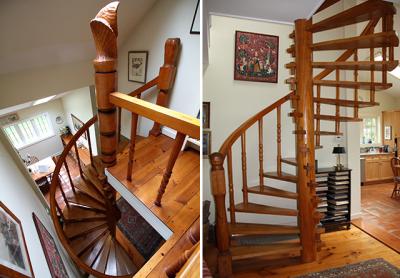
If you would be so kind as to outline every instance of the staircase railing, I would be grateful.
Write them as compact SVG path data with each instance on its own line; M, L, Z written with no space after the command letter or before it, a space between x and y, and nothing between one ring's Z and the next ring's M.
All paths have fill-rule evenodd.
M129 152L129 157L127 171L127 179L130 180L132 179L134 157L138 116L142 116L151 120L161 125L169 127L177 131L175 141L159 188L157 197L154 203L158 206L161 206L162 197L165 191L172 173L172 171L186 136L189 136L195 139L200 139L200 124L199 120L193 117L164 107L159 105L155 104L121 93L115 92L110 95L110 102L114 105L126 109L131 112L132 116L131 127L131 142Z
M229 194L229 201L230 219L231 223L235 223L235 210L233 180L232 151L232 147L240 138L241 144L241 155L243 191L243 201L246 205L248 201L247 186L247 169L246 146L246 133L249 128L258 123L258 136L259 142L258 146L259 162L259 176L260 190L264 190L264 182L263 133L263 118L275 110L277 114L277 121L276 125L277 131L277 175L281 176L281 108L283 104L290 100L295 100L295 94L292 92L261 111L247 120L228 136L220 148L219 151L210 155L210 161L212 166L211 173L211 185L216 207L216 230L218 254L218 268L220 277L227 277L231 274L232 268L231 266L232 262L230 251L230 238L225 203L226 185L224 165L225 159L227 162L227 170Z

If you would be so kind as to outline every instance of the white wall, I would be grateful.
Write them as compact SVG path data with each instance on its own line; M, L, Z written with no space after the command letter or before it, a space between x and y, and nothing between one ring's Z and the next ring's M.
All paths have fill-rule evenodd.
M143 84L128 81L127 65L128 59L128 51L135 50L145 50L149 51L147 74L147 81L149 81L158 75L160 66L162 66L164 58L164 46L166 39L179 37L181 41L181 49L178 61L178 68L173 89L170 94L169 108L194 116L196 116L200 107L200 55L200 36L190 34L190 29L194 13L196 6L197 0L158 0L137 26L132 30L131 35L119 49L118 70L118 87L120 92L129 93ZM123 110L122 123L122 134L129 138L130 136L130 114ZM153 123L146 120L141 120L140 123L139 133L146 136ZM143 98L151 102L155 102L155 94L153 89L151 94L144 94Z
M66 95L61 98L61 101L63 108L65 116L64 124L69 126L72 133L73 134L77 133L73 127L71 113L84 123L91 119L94 115L92 108L92 105L89 87L84 87L79 89L78 89L67 92ZM97 153L97 146L95 138L96 138L94 127L93 126L89 129L91 141L93 154L96 155ZM87 146L87 140L82 140L80 141Z
M53 227L52 221L41 201L35 192L32 187L33 181L29 182L29 174L25 175L21 172L24 168L17 164L11 155L12 150L3 133L0 131L0 175L2 179L0 186L0 200L18 217L22 224L22 228L25 236L27 247L35 277L51 278L51 276L35 226L32 217L32 211L36 214L51 234L56 243L64 262L66 268L70 277L80 277L79 273L72 263L63 252ZM14 158L17 157L14 153Z
M57 116L61 116L64 120L64 113L62 105L60 99L55 100L51 101L25 109L17 111L17 112L21 121L22 120L47 112L49 116L54 133L53 136L44 140L29 146L23 148L19 150L19 152L22 158L26 158L27 154L36 156L40 160L53 155L61 153L63 149L63 146L59 134L59 128L64 126L61 124L57 124L55 120Z

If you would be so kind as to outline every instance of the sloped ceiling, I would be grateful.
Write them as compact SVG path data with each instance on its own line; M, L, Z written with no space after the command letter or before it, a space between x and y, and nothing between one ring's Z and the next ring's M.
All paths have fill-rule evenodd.
M37 0L33 1L19 0L1 0L0 5L0 32L1 36L0 51L0 74L15 72L40 67L70 63L94 59L94 47L89 22L101 8L112 1L109 0ZM157 0L121 0L118 14L119 36L119 44L123 43L129 33Z

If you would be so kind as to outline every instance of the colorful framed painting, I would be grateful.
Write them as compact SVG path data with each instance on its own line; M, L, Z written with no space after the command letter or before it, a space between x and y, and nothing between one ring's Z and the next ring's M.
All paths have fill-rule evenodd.
M24 277L34 277L32 267L27 249L26 243L20 220L0 201L0 277Z
M277 83L278 79L279 37L276 36L254 33L240 31L236 31L235 36L235 50L234 79L237 80L263 82Z
M391 140L392 138L392 127L390 126L385 126L384 129L384 139L387 140Z
M66 270L60 254L57 248L53 238L37 216L33 212L32 214L33 220L37 231L39 236L40 242L42 246L47 263L52 277L55 278L67 278L69 277Z
M147 69L148 51L129 51L128 54L128 80L134 82L142 83L146 83Z

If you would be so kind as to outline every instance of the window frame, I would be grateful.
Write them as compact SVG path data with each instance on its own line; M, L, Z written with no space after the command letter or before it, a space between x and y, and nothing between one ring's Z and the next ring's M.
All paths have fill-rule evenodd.
M362 147L370 147L381 146L382 144L382 136L381 132L382 132L381 128L382 128L381 120L381 116L377 115L365 115L365 117L361 118L364 120L361 122L360 133L360 137L359 139L361 148ZM367 143L363 144L362 142L362 138L364 135L364 131L365 127L364 122L367 119L375 119L376 121L376 138L377 138L376 142L372 143Z

